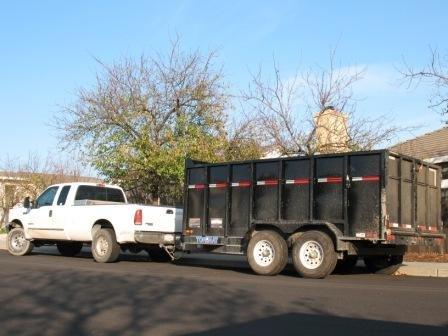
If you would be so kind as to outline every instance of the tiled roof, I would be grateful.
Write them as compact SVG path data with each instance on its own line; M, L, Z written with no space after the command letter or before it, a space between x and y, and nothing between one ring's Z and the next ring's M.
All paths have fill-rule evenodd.
M444 127L442 128L425 134L409 140L403 142L395 145L390 148L392 151L422 159L426 159L444 156L448 156L448 127Z

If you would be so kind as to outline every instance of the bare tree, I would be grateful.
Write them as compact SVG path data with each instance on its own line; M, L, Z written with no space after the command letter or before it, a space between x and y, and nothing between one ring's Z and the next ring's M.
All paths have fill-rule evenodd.
M89 182L100 181L96 178L86 177L81 175L82 169L78 160L71 159L61 160L56 160L53 155L48 154L46 158L42 158L35 154L30 154L25 162L15 159L7 158L1 162L0 171L0 205L1 217L0 224L4 225L9 209L20 202L26 195L34 199L48 186L54 184L68 182Z
M430 101L430 107L438 111L445 116L448 114L448 53L442 56L437 49L432 49L431 47L430 52L431 54L429 63L423 67L417 69L410 65L405 61L403 61L403 68L398 70L403 75L402 79L408 86L408 88L424 84L430 85L433 89L432 93L429 99Z
M387 118L383 116L376 118L360 118L356 113L356 100L353 90L354 85L363 78L365 70L354 67L343 67L335 62L335 52L330 52L329 68L317 67L312 67L302 73L298 72L293 76L284 80L274 59L273 68L273 80L269 81L264 78L261 70L253 76L248 90L243 93L243 98L257 113L268 143L281 155L306 154L371 149L380 144L392 139L400 129L386 122Z

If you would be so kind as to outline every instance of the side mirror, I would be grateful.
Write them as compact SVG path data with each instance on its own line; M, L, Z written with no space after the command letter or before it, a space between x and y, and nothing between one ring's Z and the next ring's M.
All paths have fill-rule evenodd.
M25 197L24 201L23 202L23 207L27 209L29 209L31 206L30 197Z

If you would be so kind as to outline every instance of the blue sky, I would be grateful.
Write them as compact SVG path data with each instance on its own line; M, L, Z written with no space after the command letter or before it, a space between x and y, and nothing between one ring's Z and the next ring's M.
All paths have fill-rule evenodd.
M93 57L109 62L119 57L166 51L173 36L180 34L184 49L217 50L228 81L237 89L244 88L249 80L248 70L256 70L260 64L269 66L274 55L285 77L291 76L298 66L306 67L327 62L330 49L337 46L337 57L344 66L367 67L365 78L355 88L357 97L362 98L358 105L359 114L372 117L386 115L400 125L423 126L413 133L420 134L443 126L440 115L428 108L429 88L422 87L412 90L397 86L399 75L396 71L404 57L409 64L419 67L429 60L429 46L448 53L446 16L448 12L448 1L194 1L5 1L0 4L0 111L2 128L0 134L0 162L7 156L23 160L32 152L44 156L50 151L57 154L57 141L49 124L58 106L73 102L75 90L81 86L89 87L93 81L95 73L99 68ZM400 135L401 139L413 136L407 133Z

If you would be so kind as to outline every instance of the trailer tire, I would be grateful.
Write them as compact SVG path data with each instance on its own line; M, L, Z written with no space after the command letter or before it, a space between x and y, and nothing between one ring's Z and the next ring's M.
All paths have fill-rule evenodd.
M279 274L285 267L288 260L288 249L286 241L277 232L269 230L264 231L259 231L250 239L247 250L247 257L249 265L254 272L260 275L267 275L269 276Z
M71 257L75 256L75 255L79 254L83 246L83 242L59 242L61 243L57 243L57 248L60 254L64 256Z
M391 275L395 273L403 262L403 255L395 255L391 256L368 256L364 257L364 261L367 268L371 273Z
M294 243L292 253L292 258L295 269L301 277L308 278L319 279L324 278L334 271L337 261L337 257L332 239L326 234L320 231L309 231L302 234Z
M151 260L151 261L156 262L166 262L171 261L171 258L165 250L161 248L157 247L158 248L151 248L147 249L147 253L148 253Z
M15 227L8 232L7 240L9 253L15 256L21 256L30 254L34 246L33 242L25 238L24 228L20 227Z
M92 253L95 261L102 263L111 263L117 261L120 253L120 245L117 243L115 234L113 229L107 228L100 228L95 234L93 238L92 245Z

